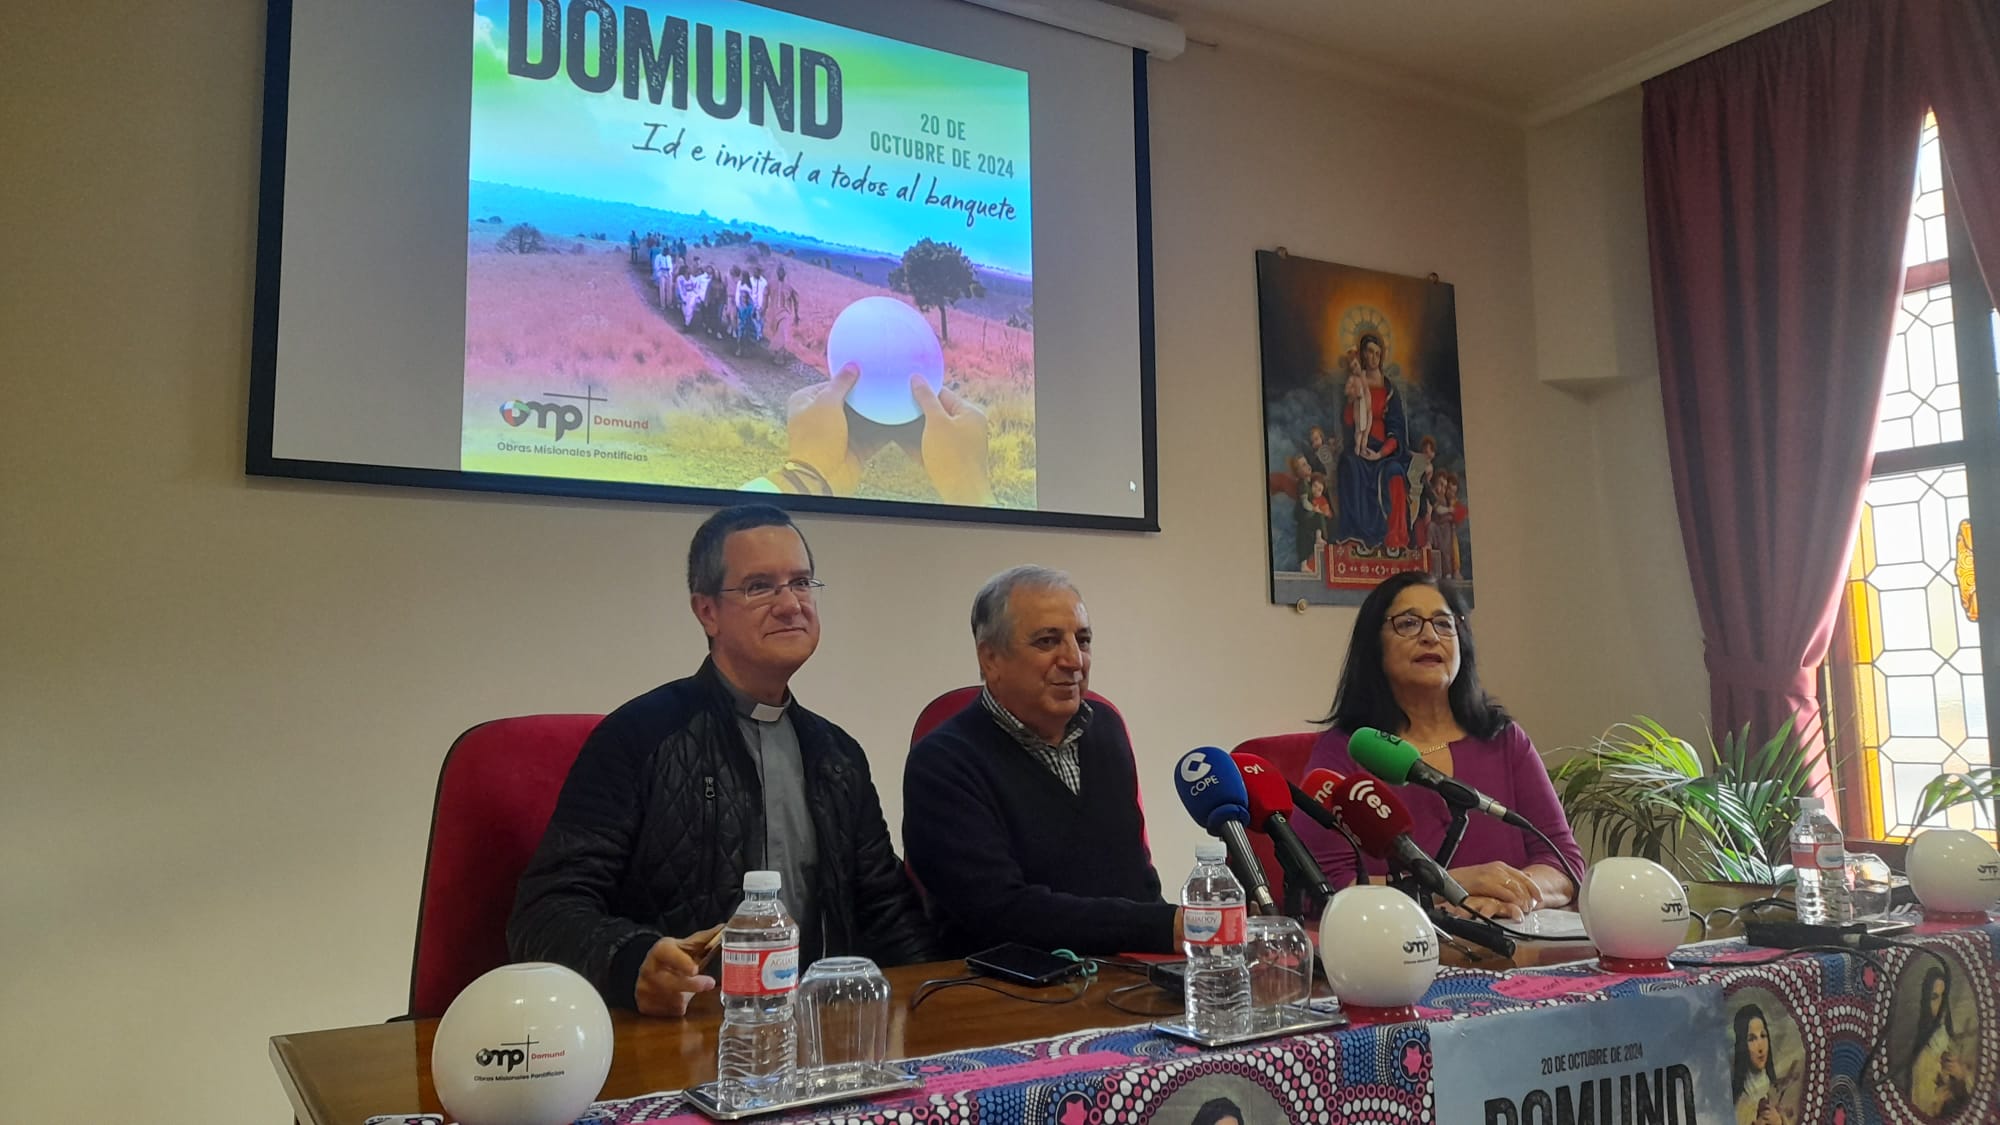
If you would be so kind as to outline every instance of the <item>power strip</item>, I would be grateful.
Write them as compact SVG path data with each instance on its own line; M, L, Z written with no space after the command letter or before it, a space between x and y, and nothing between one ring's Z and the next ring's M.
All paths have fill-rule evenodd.
M1871 925L1867 923L1854 923L1844 926L1778 921L1744 920L1743 928L1746 941L1753 946L1780 949L1795 949L1810 946L1844 946L1866 950L1895 948L1899 943L1888 938L1887 933L1907 932L1911 927L1906 924Z

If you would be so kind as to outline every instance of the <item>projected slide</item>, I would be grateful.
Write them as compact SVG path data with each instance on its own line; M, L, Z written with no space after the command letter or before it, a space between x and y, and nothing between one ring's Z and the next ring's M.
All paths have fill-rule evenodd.
M731 0L476 0L473 21L461 468L468 471L1020 508L1036 508L1036 395L1029 84L1026 72Z

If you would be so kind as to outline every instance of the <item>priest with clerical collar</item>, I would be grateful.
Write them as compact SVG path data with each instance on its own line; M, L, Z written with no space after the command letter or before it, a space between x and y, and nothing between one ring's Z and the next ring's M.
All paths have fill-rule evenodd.
M754 869L780 871L783 899L801 925L800 968L825 955L862 955L886 966L932 959L932 933L891 841L862 748L843 730L800 704L789 691L789 680L814 652L819 639L818 582L805 536L783 511L761 505L716 512L694 535L687 560L690 607L708 637L710 655L694 675L662 685L608 714L579 751L540 846L522 876L507 936L510 956L565 964L590 979L609 1002L652 1015L681 1016L693 994L716 987L700 960L743 896L743 874Z

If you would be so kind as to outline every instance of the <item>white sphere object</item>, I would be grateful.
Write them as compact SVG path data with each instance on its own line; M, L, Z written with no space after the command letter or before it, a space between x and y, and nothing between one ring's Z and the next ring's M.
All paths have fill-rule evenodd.
M502 966L480 976L454 999L437 1028L432 1049L432 1077L439 1099L452 1118L464 1125L569 1125L596 1097L604 1085L613 1055L612 1024L603 999L586 979L570 969L550 963L527 963Z
M2000 896L2000 851L1974 832L1956 829L1928 829L1916 836L1907 850L1905 865L1913 893L1928 911L1955 914L1977 914L1989 910Z
M1319 936L1322 963L1336 996L1344 1003L1377 1008L1393 1008L1417 1004L1437 974L1439 944L1431 921L1410 897L1388 886L1355 885L1338 892L1323 911Z
M1652 860L1636 857L1611 857L1597 861L1585 873L1579 896L1579 910L1586 933L1603 956L1626 961L1661 962L1684 942L1690 917L1684 885L1668 870Z
M861 416L888 425L912 422L921 414L910 388L911 374L921 375L934 393L943 386L944 360L938 336L922 313L899 299L875 295L854 301L838 314L827 336L827 360L829 375L836 375L850 363L859 367L859 380L845 401Z

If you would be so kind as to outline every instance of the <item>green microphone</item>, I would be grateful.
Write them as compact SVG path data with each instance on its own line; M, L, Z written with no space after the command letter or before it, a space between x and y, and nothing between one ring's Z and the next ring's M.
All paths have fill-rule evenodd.
M1392 784L1414 784L1432 790L1454 807L1478 810L1511 825L1533 832L1534 828L1524 817L1480 792L1425 763L1416 748L1400 737L1369 727L1360 727L1350 735L1348 750L1354 761L1370 774Z

